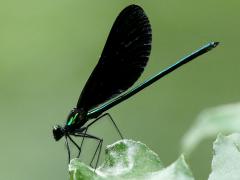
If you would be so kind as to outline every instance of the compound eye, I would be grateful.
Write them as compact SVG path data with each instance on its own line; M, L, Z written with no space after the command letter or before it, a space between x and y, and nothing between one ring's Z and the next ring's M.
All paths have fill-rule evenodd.
M53 134L54 138L56 141L60 140L63 136L64 134L63 129L59 126L54 126L53 129Z

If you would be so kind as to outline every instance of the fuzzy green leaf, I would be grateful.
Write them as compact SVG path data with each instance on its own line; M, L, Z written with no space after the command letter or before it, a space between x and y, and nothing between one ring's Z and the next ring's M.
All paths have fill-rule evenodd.
M148 148L145 144L131 140L121 140L107 147L104 161L101 166L96 169L96 171L80 162L80 159L73 159L69 165L70 177L71 180L100 180L121 179L132 180L136 179L141 180L194 180L193 176L186 163L182 155L178 160L168 167L164 168L164 167L157 154Z

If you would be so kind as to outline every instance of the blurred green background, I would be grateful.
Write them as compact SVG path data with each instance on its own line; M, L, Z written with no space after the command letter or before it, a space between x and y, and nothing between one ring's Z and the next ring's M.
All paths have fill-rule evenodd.
M221 45L216 49L187 65L151 86L132 98L109 110L111 114L117 122L125 137L142 141L159 154L163 162L167 165L176 160L179 155L180 140L184 133L191 125L198 113L203 109L221 104L239 101L240 86L239 81L240 72L239 49L240 15L239 11L240 1L211 0L193 1L189 0L155 1L111 1L103 0L99 1L67 0L40 0L0 0L0 81L1 85L0 98L0 139L1 143L0 156L0 179L21 180L55 179L64 180L68 179L66 148L63 141L56 143L52 136L52 125L63 123L71 108L75 105L80 92L98 60L113 22L120 11L128 5L134 3L142 6L149 18L152 25L153 35L153 44L151 56L147 67L136 85L180 58L210 41L220 41ZM210 171L212 152L212 139L201 144L198 148L187 160L192 169L196 179L206 179ZM112 134L112 124L106 124L103 128L99 128L96 133L103 133L108 144L117 139Z

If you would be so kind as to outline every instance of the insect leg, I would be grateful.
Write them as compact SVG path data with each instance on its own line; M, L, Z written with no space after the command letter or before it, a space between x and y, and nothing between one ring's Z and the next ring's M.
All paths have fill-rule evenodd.
M92 135L86 133L86 132L84 133L79 133L79 134L77 133L73 135L85 138L83 137L87 138L94 139L98 141L98 145L95 151L91 161L90 164L91 167L93 167L92 163L96 156L97 153L97 160L94 168L96 169L96 168L98 164L102 148L102 145L103 139L100 138Z
M79 147L79 145L69 136L68 135L69 140L77 147L78 151L77 159L78 158L79 158L81 151L81 147Z
M109 113L105 113L103 114L90 123L86 126L87 128L91 126L93 124L100 119L105 116L108 116L113 124L118 133L122 140L123 139L124 139L122 134L116 124L112 117Z
M98 139L99 141L98 145L95 151L92 159L90 163L90 165L91 167L97 153L98 151L97 160L95 166L95 170L98 164L101 152L102 148L103 139Z
M88 127L82 127L84 128L77 129L74 131L72 135L75 136L83 137L82 138L82 142L81 140L80 148L78 145L79 148L77 149L80 149L79 153L77 157L78 159L80 157L81 151L85 137L87 136L85 136L87 133Z
M67 140L68 136L65 136L65 143L67 148L68 156L68 163L70 163L70 160L71 156L70 158L71 155L69 146L68 139Z
M102 115L107 116L108 116L112 122L119 135L121 138L121 139L125 139L124 138L118 127L112 117L109 113L106 113Z

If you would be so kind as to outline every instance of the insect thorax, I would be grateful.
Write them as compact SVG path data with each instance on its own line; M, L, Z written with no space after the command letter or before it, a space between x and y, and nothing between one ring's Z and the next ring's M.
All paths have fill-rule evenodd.
M65 127L70 128L78 128L82 126L86 123L86 118L87 112L82 109L83 108L79 109L75 108L71 110L68 116Z

